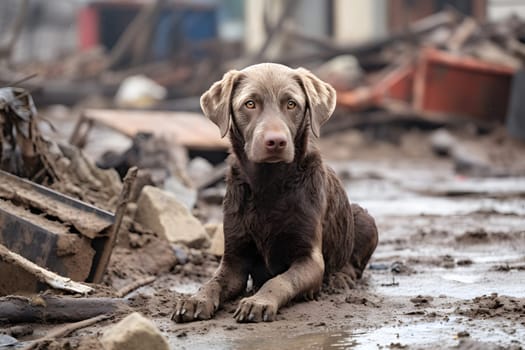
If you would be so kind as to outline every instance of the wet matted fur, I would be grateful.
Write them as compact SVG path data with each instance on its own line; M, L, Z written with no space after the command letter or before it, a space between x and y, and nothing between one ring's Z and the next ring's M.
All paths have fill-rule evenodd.
M378 242L377 230L373 218L357 204L350 204L342 184L333 171L324 164L315 143L322 124L328 120L335 108L336 96L334 89L303 68L292 69L282 65L267 63L248 67L241 71L230 71L201 96L201 106L206 116L218 126L223 137L229 134L232 150L229 160L230 170L227 179L227 190L224 202L224 225L225 251L219 267L214 276L193 295L179 299L172 319L178 322L209 319L224 301L236 297L245 291L248 277L252 277L257 293L241 300L234 317L240 322L272 321L280 307L297 297L312 298L321 289L323 278L335 273L341 273L354 280L360 277Z

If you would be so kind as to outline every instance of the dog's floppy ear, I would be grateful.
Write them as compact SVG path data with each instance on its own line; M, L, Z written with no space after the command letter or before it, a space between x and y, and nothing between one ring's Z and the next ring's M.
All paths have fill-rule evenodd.
M206 117L216 124L220 128L221 137L224 137L228 132L230 125L230 116L232 92L235 84L240 76L240 71L232 70L224 74L222 80L216 82L201 96L200 103L202 109Z
M318 138L320 134L320 127L331 117L336 105L336 93L331 85L321 80L309 71L303 68L298 68L296 70L307 98L309 110L310 123L313 134Z

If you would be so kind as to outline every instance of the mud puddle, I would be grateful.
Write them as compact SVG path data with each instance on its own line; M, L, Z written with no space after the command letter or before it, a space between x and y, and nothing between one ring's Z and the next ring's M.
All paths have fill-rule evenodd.
M368 349L372 347L381 348L405 348L421 346L428 346L432 344L441 348L457 346L461 338L467 338L488 343L499 343L503 345L509 345L516 343L525 338L525 328L521 327L511 335L504 331L498 329L499 325L494 322L472 322L468 327L461 324L468 320L465 318L455 318L447 321L423 322L400 326L385 326L372 331L334 332L310 336L322 336L323 340L318 346L311 349ZM290 345L293 349L293 341ZM492 331L486 332L487 328Z
M478 212L490 212L508 215L525 215L525 181L512 179L488 179L484 180L478 179L471 180L469 184L464 184L464 180L458 180L451 175L451 178L443 179L428 179L425 185L405 184L394 181L373 179L363 179L347 182L346 188L351 200L357 202L376 216L407 216L430 215L440 216L453 215L466 215ZM451 181L449 186L444 185L442 181ZM437 184L430 187L429 183L435 182ZM463 196L459 193L468 193Z
M474 199L440 198L420 196L391 199L367 199L359 202L362 206L367 208L372 214L377 216L384 215L401 215L406 216L429 215L443 216L450 215L465 215L478 212L493 212L506 215L525 215L525 200Z
M525 294L524 281L525 283L525 272L519 271L510 273L506 275L496 272L481 272L474 269L460 269L453 272L437 269L415 277L411 276L377 277L375 276L371 278L376 286L376 291L382 294L392 296L401 296L428 295L434 297L450 297L464 299L473 298L480 295L489 294L496 292L502 294L515 297L524 298Z
M347 349L365 350L370 349L401 349L427 347L436 348L448 348L458 346L463 339L484 344L497 344L504 346L520 345L521 339L525 339L525 327L515 327L511 330L512 325L508 324L508 330L502 330L499 323L492 321L470 321L463 317L456 317L445 320L430 322L422 322L396 326L386 326L370 330L363 329L326 331L303 334L296 336L291 336L283 334L264 337L256 337L234 341L220 340L212 344L207 342L199 344L192 344L191 349L236 350L246 349L261 350L284 349L290 350Z

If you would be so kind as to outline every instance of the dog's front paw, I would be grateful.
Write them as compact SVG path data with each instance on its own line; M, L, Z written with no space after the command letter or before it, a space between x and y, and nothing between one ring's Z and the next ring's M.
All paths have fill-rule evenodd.
M195 296L186 296L182 297L178 300L173 314L171 319L178 323L195 321L200 320L205 320L209 319L213 317L214 313L218 308L218 303L214 303L210 298L194 295Z
M239 322L270 322L274 320L278 309L277 303L271 300L256 295L254 296L242 299L235 313L234 314L234 318Z

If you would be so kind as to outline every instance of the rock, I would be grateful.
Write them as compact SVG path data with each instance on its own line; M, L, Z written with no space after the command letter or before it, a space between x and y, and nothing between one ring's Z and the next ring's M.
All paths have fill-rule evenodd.
M205 179L210 176L210 175L214 170L214 166L207 160L201 157L196 157L190 161L188 165L187 170L188 176L192 179L194 183L201 183Z
M164 185L164 189L174 194L178 201L180 202L189 210L193 209L196 203L197 199L197 190L193 188L188 187L183 184L181 180L174 176L172 176L165 180Z
M0 334L0 347L2 348L10 346L8 347L10 347L18 343L17 339L5 334Z
M430 137L430 141L432 149L437 155L443 156L447 156L451 154L453 149L456 145L456 140L450 132L445 129L439 129L432 133Z
M104 333L100 340L103 345L105 350L140 350L144 349L155 350L169 350L169 346L166 339L156 327L153 322L136 312L131 314L109 329Z
M487 156L485 151L475 147L467 145L458 145L453 150L452 155L454 162L455 171L460 174L476 177L482 177L497 176L497 170L491 166L491 163Z
M224 232L222 224L207 224L206 228L208 232L212 231L214 233L210 233L211 239L211 244L208 252L214 255L218 256L222 256L224 253Z
M208 236L203 226L174 195L152 186L146 186L143 190L138 200L135 220L146 228L151 230L173 243L181 243L193 248L199 249L205 247L209 242Z
M188 253L188 248L182 245L176 244L172 244L172 246L171 247L175 255L177 260L177 264L181 265L185 265L189 260Z

